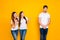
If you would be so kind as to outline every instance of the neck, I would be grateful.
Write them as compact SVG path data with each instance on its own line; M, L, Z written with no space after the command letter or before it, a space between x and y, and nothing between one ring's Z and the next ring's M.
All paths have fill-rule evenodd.
M46 11L42 11L45 13L46 13Z
M16 17L13 18L16 19Z
M23 18L23 16L20 17Z

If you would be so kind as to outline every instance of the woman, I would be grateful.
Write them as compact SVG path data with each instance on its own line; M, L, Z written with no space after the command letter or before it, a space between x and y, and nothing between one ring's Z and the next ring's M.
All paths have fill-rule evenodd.
M11 22L11 28L12 26L11 31L12 35L14 39L14 40L18 40L15 38L17 38L18 30L18 20L16 12L13 12L11 18L12 19Z
M26 39L25 38L26 33L27 29L27 20L28 20L26 16L25 18L23 11L21 11L19 15L19 23L20 31L21 37L20 35L21 39L22 40Z

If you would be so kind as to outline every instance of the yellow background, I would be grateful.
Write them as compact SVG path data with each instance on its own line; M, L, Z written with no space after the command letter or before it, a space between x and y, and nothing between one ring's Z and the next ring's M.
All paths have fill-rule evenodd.
M49 26L49 32L48 30L47 40L60 40L60 0L0 0L0 40L13 40L13 38L10 31L11 27L10 25L11 15L12 12L15 11L16 11L18 15L20 11L23 10L26 17L27 16L29 19L28 25L28 29L25 39L28 40L39 40L40 39L40 35L39 31L40 33L38 22L38 16L39 14L42 10L43 5L46 5L44 4L48 5L49 9L48 7L48 12L50 13L51 17L51 22ZM20 35L18 32L18 40L20 40Z

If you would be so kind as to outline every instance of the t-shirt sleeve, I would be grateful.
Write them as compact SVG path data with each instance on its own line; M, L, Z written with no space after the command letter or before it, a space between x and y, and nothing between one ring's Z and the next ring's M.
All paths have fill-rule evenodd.
M38 17L41 18L41 12Z
M26 18L28 22L28 18L26 16Z
M50 14L48 14L48 18L50 18Z

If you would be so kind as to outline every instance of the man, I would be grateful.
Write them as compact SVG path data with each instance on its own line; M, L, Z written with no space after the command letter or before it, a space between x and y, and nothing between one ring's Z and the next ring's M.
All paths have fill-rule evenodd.
M39 15L39 20L40 28L40 32L41 36L40 34L40 40L46 40L46 36L48 31L48 26L50 22L50 16L48 12L47 11L48 7L49 6L45 5L43 7L43 13L42 11Z

